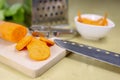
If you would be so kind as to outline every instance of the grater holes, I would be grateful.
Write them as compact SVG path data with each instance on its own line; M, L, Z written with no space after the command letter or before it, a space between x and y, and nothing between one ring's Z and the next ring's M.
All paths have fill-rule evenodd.
M47 3L47 0L39 0L39 3Z
M53 9L55 9L55 6L52 6Z
M44 17L42 16L44 15L39 15L40 18Z
M47 9L49 10L50 8L48 5Z
M46 2L48 1L44 0L44 3L48 3Z
M55 15L57 16L58 14L56 11Z
M39 0L39 3L42 3L42 0Z
M53 13L51 13L50 16L53 16Z
M39 9L41 8L37 8L37 11L41 10Z
M46 17L49 15L45 14L45 18Z
M60 15L63 15L63 11L62 12L61 10Z
M46 7L42 7L42 10L46 9L44 8Z
M60 5L58 5L58 9L60 9Z
M36 16L35 19L36 22L35 23L32 19L33 23L39 24L37 23L42 24L44 24L48 22L49 22L51 26L53 24L57 25L60 24L64 24L64 21L68 22L66 20L67 18L65 14L66 14L66 5L65 7L66 3L66 2L63 1L65 0L34 0L33 2L34 5L33 8L34 6L33 11L33 13L36 13L32 15L35 16ZM34 2L38 2L36 3L34 3ZM34 10L35 8L35 12Z

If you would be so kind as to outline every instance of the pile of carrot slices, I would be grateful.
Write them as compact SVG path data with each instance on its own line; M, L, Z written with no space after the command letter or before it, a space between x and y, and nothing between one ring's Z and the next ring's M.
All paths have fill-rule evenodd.
M95 25L100 26L107 26L108 24L107 17L107 13L105 13L104 17L101 17L101 18L97 20L93 20L86 18L81 17L81 13L79 11L78 13L78 20L77 18L78 22L79 22L87 24Z
M30 59L39 61L47 59L50 55L50 47L54 45L54 42L53 41L41 36L42 37L37 38L30 35L28 37L27 32L27 28L25 26L18 24L10 22L8 22L0 21L0 38L5 40L8 41L16 43L16 44L15 48L19 51L23 50L23 49L27 48L29 56Z
M38 38L31 36L26 36L18 42L16 46L16 49L19 51L24 50L22 49L27 48L29 56L32 60L38 60L36 61L46 60L50 55L50 47L54 45L54 42L53 41L48 39L44 37L40 37Z

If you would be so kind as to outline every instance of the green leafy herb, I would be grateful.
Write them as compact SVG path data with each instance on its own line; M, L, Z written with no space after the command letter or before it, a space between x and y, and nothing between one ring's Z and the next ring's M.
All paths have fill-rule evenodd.
M28 23L28 19L26 19L26 16L30 16L29 19L31 16L31 4L30 6L31 0L26 0L24 1L26 2L27 1L27 3L16 3L11 5L10 6L7 2L7 0L0 0L0 20L8 21L15 22L21 24L23 24L28 27L30 26L30 18ZM29 2L29 6L28 4Z
M0 10L0 20L4 20L5 18L4 14L4 10Z
M24 9L22 8L20 8L14 16L13 14L13 21L19 23L21 23L21 25L23 21L24 23Z
M20 9L22 8L22 4L18 3L13 5L7 10L6 9L5 16L12 16L16 14L19 10Z
M0 0L0 9L2 9L3 8L6 1L7 0Z

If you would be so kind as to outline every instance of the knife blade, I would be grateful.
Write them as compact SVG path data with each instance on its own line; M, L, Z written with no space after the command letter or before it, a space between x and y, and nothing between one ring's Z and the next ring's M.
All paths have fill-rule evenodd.
M80 55L85 56L92 58L94 58L96 60L110 64L114 66L120 67L120 54L118 53L113 52L106 50L105 50L98 48L90 46L83 44L78 43L66 40L56 39L54 40L57 45L61 47L66 49L67 50Z

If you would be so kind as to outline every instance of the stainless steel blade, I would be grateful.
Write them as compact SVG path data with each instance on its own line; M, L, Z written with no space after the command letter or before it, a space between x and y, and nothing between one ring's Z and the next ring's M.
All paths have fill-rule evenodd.
M104 62L115 66L120 67L120 54L118 53L113 52L105 50L90 46L82 44L80 44L73 42L65 40L62 40L56 39L54 40L57 45L63 48L65 48L65 49L74 53L78 53L77 54L85 56L96 59L96 60Z

